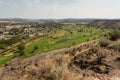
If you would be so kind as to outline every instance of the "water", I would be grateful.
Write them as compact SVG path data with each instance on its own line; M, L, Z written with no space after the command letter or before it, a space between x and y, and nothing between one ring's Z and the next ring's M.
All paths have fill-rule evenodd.
M61 43L66 42L70 40L69 38L64 38L66 39L63 39L57 42L57 43Z

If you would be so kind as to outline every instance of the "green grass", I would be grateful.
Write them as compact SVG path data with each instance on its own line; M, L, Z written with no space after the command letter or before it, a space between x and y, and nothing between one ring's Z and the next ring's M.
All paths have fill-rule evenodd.
M91 27L79 26L66 26L64 27L63 28L63 29L56 30L54 33L50 34L48 34L40 39L40 40L29 45L25 46L25 55L22 56L22 58L25 58L30 57L35 55L40 54L44 52L47 52L52 50L59 49L72 46L78 44L83 43L81 42L86 42L88 39L91 40L95 38L101 38L105 37L103 35L109 32L107 29L104 29L104 30ZM2 65L11 60L13 56L18 56L19 53L15 53L11 56L0 56L0 65ZM65 42L57 43L61 40L62 40L67 38L71 39ZM34 50L35 45L36 46L38 46L38 49ZM63 33L64 31L65 35L61 36L58 36Z
M92 27L87 28L83 26L84 27L72 26L67 26L62 29L64 30L58 30L53 34L48 34L48 35L44 37L40 40L37 42L31 44L27 46L26 45L25 51L26 55L23 57L28 57L38 54L45 52L46 52L57 49L68 47L72 46L76 44L81 44L79 43L85 42L89 39L91 39L103 37L103 36L100 36L101 33L103 35L104 31L103 33L101 29L97 29ZM67 33L64 35L65 36L55 38L54 40L54 36L61 34L63 32ZM71 39L66 42L58 43L56 43L63 39L66 39L67 38ZM33 47L37 45L38 47L39 48L32 53L30 52L35 48ZM52 38L48 36L52 36L53 38ZM82 30L80 33L79 30ZM49 43L50 41L50 45Z
M14 56L0 56L0 67L2 67L6 62L10 61L13 57Z

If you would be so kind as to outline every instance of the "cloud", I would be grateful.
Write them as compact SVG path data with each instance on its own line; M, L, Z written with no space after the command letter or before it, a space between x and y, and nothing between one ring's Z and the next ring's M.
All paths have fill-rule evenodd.
M70 18L74 17L78 18L83 17L119 17L120 11L119 12L120 4L120 0L0 0L0 17L15 17L32 18L63 18L67 17L65 18L70 17Z

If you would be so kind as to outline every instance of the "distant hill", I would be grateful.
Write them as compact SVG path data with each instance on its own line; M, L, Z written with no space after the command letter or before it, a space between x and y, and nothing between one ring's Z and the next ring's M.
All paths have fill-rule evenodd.
M105 28L109 28L116 29L120 29L120 20L96 20L88 24L88 26L92 26Z
M60 19L59 21L62 23L72 23L83 24L87 24L95 20L96 19L90 18L86 18L82 19L78 18L79 19L71 18L67 18L65 19Z
M46 23L50 22L63 23L70 23L83 24L87 24L97 19L90 18L80 19L81 18L75 19L77 18L72 18L58 19L30 19L16 18L2 18L1 17L0 22L6 22L4 23L8 22L8 23L12 21L17 22L33 22Z
M55 23L70 24L84 24L90 26L96 27L109 28L116 29L120 29L120 19L104 19L90 18L72 18L58 19L31 19L17 18L4 18L6 19L2 18L4 19L0 19L0 23L30 23L28 22L32 23L30 22L44 23Z

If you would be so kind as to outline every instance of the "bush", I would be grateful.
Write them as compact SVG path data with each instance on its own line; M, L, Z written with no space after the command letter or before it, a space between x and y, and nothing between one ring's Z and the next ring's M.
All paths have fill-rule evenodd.
M64 62L65 61L63 56L59 55L59 56L55 58L56 63L60 66L62 66Z
M19 56L23 56L24 55L24 51L25 47L23 43L22 43L18 46L19 54L20 52Z
M33 50L29 53L34 53L36 49L37 51L38 47L39 46L34 46Z
M38 46L34 46L34 50L37 50L38 48Z
M55 71L52 72L52 67L49 65L43 65L40 70L39 72L38 79L43 80L56 80L56 78Z
M110 43L110 41L106 39L102 39L99 41L99 45L102 47L107 47Z
M19 50L22 51L25 49L24 44L22 42L18 47Z
M0 44L0 49L4 49L8 46L6 44Z
M19 56L23 56L24 55L24 51L20 51Z
M111 44L107 47L110 49L117 50L115 51L120 51L120 43L115 43Z
M120 31L116 30L113 31L109 33L110 38L108 39L113 40L118 40L116 39L120 38Z
M72 56L74 56L76 52L76 51L75 47L73 50L72 48L72 52L69 54Z

